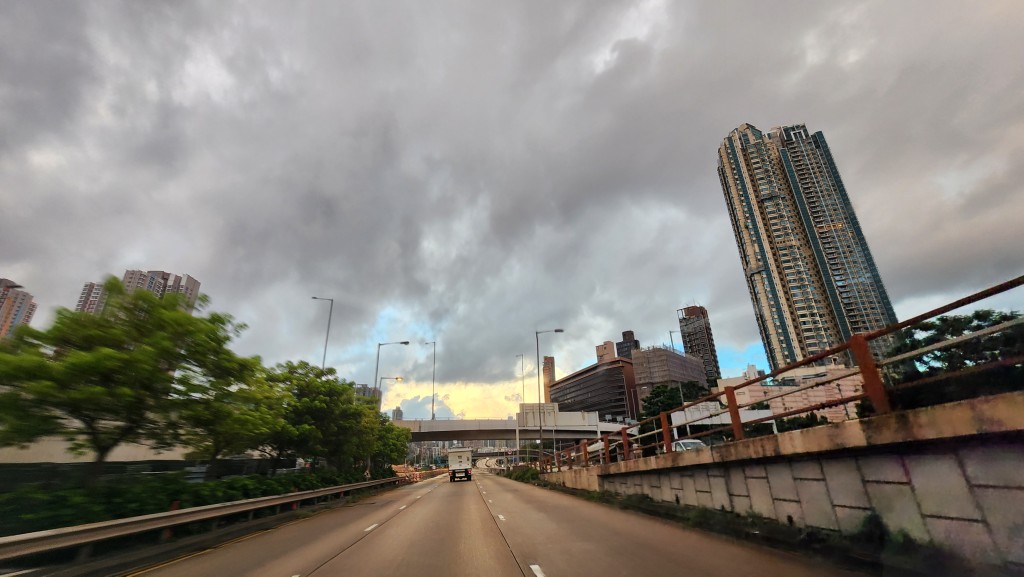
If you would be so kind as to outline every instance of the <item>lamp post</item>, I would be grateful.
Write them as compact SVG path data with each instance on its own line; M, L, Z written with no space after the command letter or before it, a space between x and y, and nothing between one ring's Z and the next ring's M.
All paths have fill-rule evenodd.
M520 409L522 410L523 405L525 402L525 354L519 354L515 357L520 358L521 362L522 391L521 396ZM521 446L519 436L519 429L518 420L517 418L516 437L516 453L517 461L521 463Z
M525 403L525 354L518 354L515 358L520 358L521 362L522 391L521 396L521 403Z
M380 377L378 384L378 399L382 399L382 382L385 380L393 380L397 382L401 382L405 379L400 376L396 377Z
M431 420L435 420L435 399L436 395L435 390L436 362L436 341L422 343L425 345L432 345L433 349L432 362L432 389L431 412Z
M549 330L535 331L536 350L537 360L538 411L539 415L538 423L539 435L539 454L542 459L543 453L543 411L541 405L542 401L541 390L541 367L539 349L539 335L546 333L563 333L563 329L559 328Z
M333 298L325 298L314 296L311 298L314 300L322 300L329 301L330 305L329 312L329 317L327 327L322 364L322 370L325 370L325 365L327 349L332 316L333 314Z
M377 348L377 352L376 359L374 380L371 382L378 382L378 381L380 350L382 346L398 344L405 345L409 345L409 341L397 341L399 342L378 343ZM382 398L378 396L378 411L380 410Z

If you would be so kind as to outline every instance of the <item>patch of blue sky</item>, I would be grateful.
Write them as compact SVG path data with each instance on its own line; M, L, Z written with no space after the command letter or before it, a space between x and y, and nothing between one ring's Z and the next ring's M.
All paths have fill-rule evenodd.
M718 346L717 350L721 372L724 378L737 377L741 375L751 363L761 370L768 371L768 363L763 345L759 342L752 342L742 349L728 346Z

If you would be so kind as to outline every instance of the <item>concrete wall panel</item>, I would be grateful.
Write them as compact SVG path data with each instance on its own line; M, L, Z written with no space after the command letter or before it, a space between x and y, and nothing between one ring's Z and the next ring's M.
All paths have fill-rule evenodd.
M838 530L839 526L825 482L820 480L797 479L796 483L805 522L811 526L833 530Z
M855 460L851 458L841 458L839 459L825 459L821 462L832 501L838 506L866 508L871 506Z
M789 463L773 463L766 466L767 473L773 498L778 499L783 499L795 501L799 499L791 471Z
M753 510L764 517L775 518L775 511L771 491L767 479L755 478L748 478L747 481Z
M981 514L970 491L956 457L951 454L926 454L922 455L906 455L903 460L909 472L916 497L922 513L927 515L981 520Z
M1024 448L1019 445L987 445L967 447L960 450L959 454L968 479L972 485L982 485L1024 488Z
M825 478L819 460L795 461L791 463L793 479L813 479L820 480Z
M746 479L742 467L734 466L728 469L726 478L730 495L749 496L746 483Z
M1024 490L1005 488L976 488L975 492L996 543L1001 551L1008 559L1017 563L1024 564Z
M863 477L865 481L891 482L898 482L905 483L909 481L903 466L901 458L897 455L870 455L858 459L859 466Z
M925 522L934 542L948 550L955 550L966 557L976 562L987 563L997 563L1000 557L987 528L983 523L964 520L944 519L932 517L926 517Z
M709 477L713 507L717 509L723 508L726 510L732 510L732 505L729 494L725 477L715 476Z
M905 531L914 539L923 542L928 542L930 538L919 510L910 485L883 483L867 483L866 488L873 507L880 516L888 528L894 532Z

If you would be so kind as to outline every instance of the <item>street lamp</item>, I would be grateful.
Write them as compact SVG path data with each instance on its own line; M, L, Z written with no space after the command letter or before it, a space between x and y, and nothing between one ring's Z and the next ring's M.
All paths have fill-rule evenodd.
M539 414L538 424L539 428L539 453L542 458L543 455L543 411L541 405L542 401L541 390L541 367L539 349L539 335L546 333L563 333L563 329L559 328L549 330L535 331L537 363L538 410Z
M378 382L379 365L380 349L382 346L399 344L404 345L409 345L409 341L401 341L397 342L378 343L377 347L377 351L375 369L375 374L373 382ZM381 403L381 399L382 398L378 397L378 412L380 409Z
M329 317L327 327L322 364L322 370L325 370L325 363L326 359L327 347L329 336L331 321L333 313L333 298L325 298L314 296L311 298L314 300L324 300L330 302Z
M518 354L515 358L520 358L521 362L522 391L521 396L521 403L525 403L525 354Z
M435 399L436 395L435 390L436 362L436 340L431 342L424 342L423 345L432 345L433 349L432 364L432 390L431 413L431 420L435 420Z
M393 380L397 382L403 382L404 378L400 376L396 377L380 377L378 384L378 403L380 404L382 397L382 384L383 380Z
M521 362L522 391L521 395L520 406L521 410L525 401L525 354L519 354L515 357L520 358ZM519 436L519 428L518 421L517 419L516 440L517 461L521 463L521 446Z

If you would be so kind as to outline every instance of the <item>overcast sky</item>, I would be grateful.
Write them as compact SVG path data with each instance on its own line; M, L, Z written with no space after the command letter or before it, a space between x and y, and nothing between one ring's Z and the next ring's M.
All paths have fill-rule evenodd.
M1024 273L1024 4L1018 1L538 2L5 2L0 15L0 275L22 283L40 305L32 325L45 328L57 307L74 307L83 283L134 268L188 273L199 279L214 308L250 325L234 348L267 361L321 360L329 305L310 296L335 298L327 363L350 381L371 382L378 342L410 340L413 345L382 347L380 376L405 376L407 383L386 385L385 407L401 403L410 417L430 417L431 341L437 340L438 416L505 417L521 394L519 354L526 354L527 401L536 399L534 330L565 328L564 335L542 335L541 353L556 356L559 375L593 363L594 346L631 328L644 346L667 343L679 308L696 302L708 308L725 376L737 376L748 362L766 366L716 170L716 149L729 131L746 121L764 130L796 122L825 133L900 319ZM1022 309L1019 291L994 304Z

